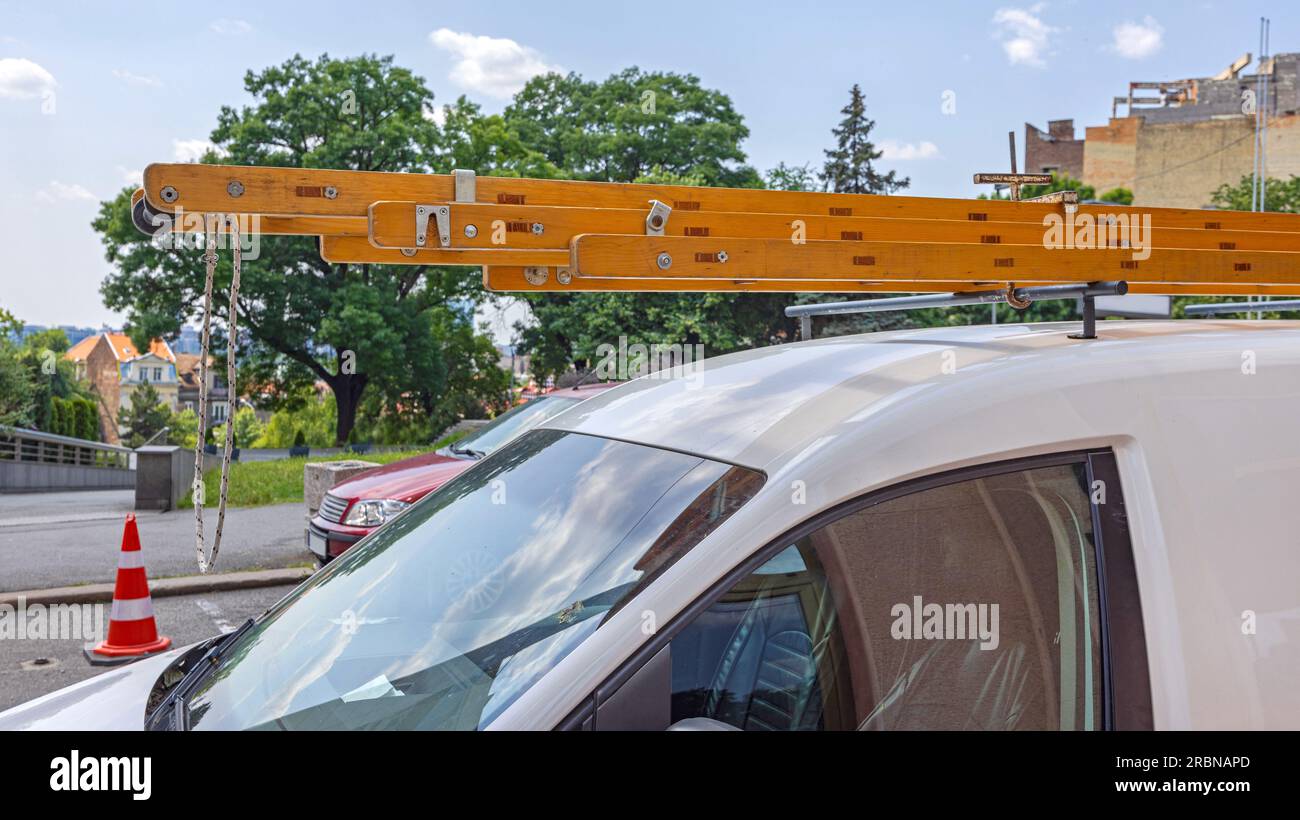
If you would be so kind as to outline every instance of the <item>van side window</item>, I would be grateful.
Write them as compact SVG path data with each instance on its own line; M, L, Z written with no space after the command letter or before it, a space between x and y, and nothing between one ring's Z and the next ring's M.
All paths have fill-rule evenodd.
M1084 464L1041 467L960 481L884 501L838 519L791 544L733 586L671 639L672 721L704 716L746 730L892 730L896 729L1087 730L1103 728L1101 626L1092 518Z

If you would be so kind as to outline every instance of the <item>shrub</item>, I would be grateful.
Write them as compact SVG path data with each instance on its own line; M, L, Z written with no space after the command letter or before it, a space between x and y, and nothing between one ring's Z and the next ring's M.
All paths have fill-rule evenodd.
M97 409L95 402L89 399L79 397L73 400L73 405L75 421L74 427L76 437L86 440L93 441L99 440Z

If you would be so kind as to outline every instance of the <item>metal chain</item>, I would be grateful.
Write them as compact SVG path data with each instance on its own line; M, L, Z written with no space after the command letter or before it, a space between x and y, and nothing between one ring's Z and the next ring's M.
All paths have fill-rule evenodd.
M196 553L200 573L205 574L215 566L221 540L227 501L229 472L234 441L233 414L228 412L226 418L226 433L223 452L217 522L210 560L205 556L203 525L204 484L202 479L203 467L203 448L207 425L208 390L207 385L211 316L215 271L217 260L216 249L218 218L209 214L205 218L206 247L204 256L206 272L205 280L204 311L201 339L199 393L199 422L195 448L195 468L193 499L196 517ZM231 406L236 391L235 372L235 358L237 327L237 303L242 261L237 216L226 217L230 220L230 235L233 245L233 272L229 298L230 312L228 324L227 388L227 407Z

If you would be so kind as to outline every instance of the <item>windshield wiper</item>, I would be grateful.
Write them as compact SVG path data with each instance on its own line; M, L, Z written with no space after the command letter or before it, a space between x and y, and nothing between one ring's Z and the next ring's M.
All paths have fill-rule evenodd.
M487 454L482 451L469 448L460 448L454 445L450 447L451 452L461 455L467 455L477 459L483 458Z
M256 619L251 617L237 629L216 638L212 645L197 663L190 669L146 720L146 729L181 731L189 731L189 697L216 667L227 650L232 646L255 625Z
M220 637L204 658L214 665L225 653L228 648L239 638L249 631L256 623L256 618L250 617L238 628L232 632Z

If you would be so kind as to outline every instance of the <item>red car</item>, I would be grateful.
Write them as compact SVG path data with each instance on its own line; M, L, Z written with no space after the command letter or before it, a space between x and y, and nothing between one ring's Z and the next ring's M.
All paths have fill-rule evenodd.
M587 398L612 387L614 382L559 389L540 396L512 409L465 437L443 449L371 469L333 487L325 496L307 528L307 547L323 562L328 562L409 506L462 472L504 444Z

